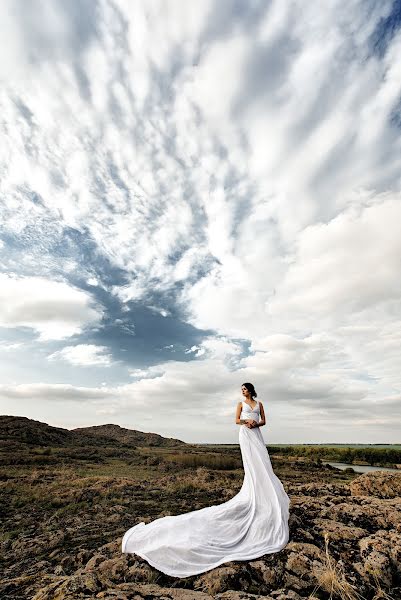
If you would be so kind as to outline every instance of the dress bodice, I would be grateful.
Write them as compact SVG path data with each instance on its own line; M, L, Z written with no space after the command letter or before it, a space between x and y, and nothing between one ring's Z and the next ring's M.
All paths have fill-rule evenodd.
M259 421L260 414L260 410L259 401L255 401L257 402L254 408L253 409L244 401L242 401L242 410L240 415L240 419L253 419L257 421Z

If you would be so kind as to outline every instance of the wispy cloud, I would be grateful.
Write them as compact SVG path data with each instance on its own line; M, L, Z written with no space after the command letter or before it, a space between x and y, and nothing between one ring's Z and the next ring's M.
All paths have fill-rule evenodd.
M102 307L94 304L93 299L90 295L63 282L52 281L41 277L19 277L13 274L0 274L0 326L9 328L28 327L38 332L41 340L56 339L63 339L82 332L85 326L93 326L100 321L102 314Z
M108 351L107 347L103 346L97 346L90 344L79 344L75 346L67 346L47 356L49 360L64 360L73 365L82 366L96 365L111 366L112 364L112 358Z
M235 440L235 427L225 434L226 418L234 412L242 380L255 381L276 422L276 441L299 440L298 422L313 416L314 430L302 429L303 440L317 432L358 441L389 439L398 435L375 411L391 411L400 388L398 351L401 340L399 234L401 183L401 34L396 2L355 1L351 6L336 0L318 11L304 3L256 2L249 6L228 1L216 3L93 1L41 0L33 8L18 0L0 6L5 58L2 62L0 177L0 251L3 275L0 293L0 324L6 344L33 343L37 354L20 347L21 371L9 361L2 374L12 410L11 390L19 390L20 409L27 409L30 375L43 414L51 393L62 399L53 419L67 419L72 390L115 403L111 406L82 406L75 423L92 423L109 413L127 426L138 408L145 424L149 418L147 393L153 398L155 430L189 439L202 439L201 425L193 413L208 415L218 406L220 418L208 440ZM175 400L180 404L186 429L179 427L168 411ZM361 432L360 424L369 410L375 420L375 431ZM38 355L46 366L45 383L35 377ZM339 415L346 413L350 429L344 432Z

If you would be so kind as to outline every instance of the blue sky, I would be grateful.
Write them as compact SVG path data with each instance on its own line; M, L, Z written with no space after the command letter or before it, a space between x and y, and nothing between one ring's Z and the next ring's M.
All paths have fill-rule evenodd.
M0 412L25 416L66 428L109 423L196 442L237 442L235 411L243 381L253 381L269 421L263 432L266 442L399 442L401 419L401 237L398 230L401 217L401 14L399 2L333 1L319 8L303 2L205 2L102 0L35 0L5 0L0 7L4 52L0 69L1 146L0 151Z

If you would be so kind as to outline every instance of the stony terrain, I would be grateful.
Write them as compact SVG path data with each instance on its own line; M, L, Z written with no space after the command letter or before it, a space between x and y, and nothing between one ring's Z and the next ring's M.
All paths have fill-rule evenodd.
M14 437L3 435L0 471L1 499L1 568L0 599L5 600L33 599L46 600L93 598L129 600L173 599L270 600L310 598L319 599L339 598L375 600L401 597L401 474L380 471L359 476L352 471L343 472L318 463L271 454L273 468L282 481L291 499L290 542L281 552L251 561L232 562L200 575L182 579L168 577L150 566L138 556L121 554L121 539L124 532L141 519L146 522L167 514L176 514L225 501L237 493L242 483L243 472L238 448L207 449L169 440L165 445L133 445L126 430L121 433L128 439L116 438L116 426L106 425L96 433L80 430L86 441L84 446L60 439L64 432L47 430L46 442L39 445L37 428L29 422L12 423ZM109 445L90 443L96 435ZM18 442L18 426L23 431Z

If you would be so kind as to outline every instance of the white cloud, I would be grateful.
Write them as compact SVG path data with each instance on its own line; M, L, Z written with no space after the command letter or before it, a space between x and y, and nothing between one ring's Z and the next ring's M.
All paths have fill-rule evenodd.
M397 431L392 432L392 427L399 427L401 420L400 406L395 395L382 393L384 389L379 382L375 384L377 395L372 395L371 381L360 379L358 371L348 364L346 353L328 336L319 335L300 340L285 336L271 336L264 340L264 350L255 350L254 354L242 360L240 368L233 372L228 368L222 356L213 356L190 362L169 361L164 364L132 372L133 376L141 378L132 383L115 386L105 385L95 388L64 385L37 384L0 386L0 399L7 414L21 414L21 406L26 414L35 414L52 425L62 418L71 427L104 423L103 415L113 415L115 423L144 431L155 431L163 435L177 437L186 441L235 443L239 429L235 422L236 403L241 400L241 384L245 381L252 381L265 408L268 426L262 431L269 443L292 441L297 442L349 441L371 443L387 440L396 442ZM391 411L392 421L382 418L386 411ZM365 427L359 426L363 420Z
M202 108L209 122L221 125L221 119L226 119L229 114L231 104L242 90L242 77L246 59L250 49L249 38L245 32L235 32L232 36L218 40L206 47L201 54L199 65L190 74L191 78L188 84L188 91L191 95ZM227 69L227 55L236 66L235 69Z
M18 342L12 343L0 341L0 351L11 352L15 351L23 347L23 343L22 342Z
M26 399L30 401L71 402L79 402L83 401L94 402L106 399L112 396L112 391L104 387L96 388L92 388L67 384L31 383L33 384L0 385L0 397L4 400L16 401ZM14 402L14 411L16 406Z
M89 279L88 277L87 283L88 285L93 286L95 287L99 285L99 282L97 278L95 277L90 277Z
M10 274L0 274L0 326L8 328L28 327L39 333L40 340L62 339L81 332L86 326L98 323L102 315L101 307L94 305L92 297L88 294L63 282L49 280L39 277L20 277Z
M111 366L113 362L111 354L108 352L108 348L104 346L98 346L91 344L79 344L75 346L67 346L60 350L55 352L48 356L48 360L63 360L73 365L80 366L89 366L94 365Z
M327 223L319 223L306 228L299 236L294 258L278 287L276 296L271 300L270 311L274 317L283 315L285 319L290 320L297 314L302 316L303 322L319 315L324 318L331 315L341 320L343 313L352 314L379 306L383 302L390 303L401 298L401 241L398 224L401 220L401 194L388 194L382 199L376 198L374 204L366 207L352 206Z
M151 367L153 368L141 369L129 369L129 373L130 377L136 378L139 379L143 379L149 377L154 377L163 375L164 371L162 367L159 368L155 367Z

